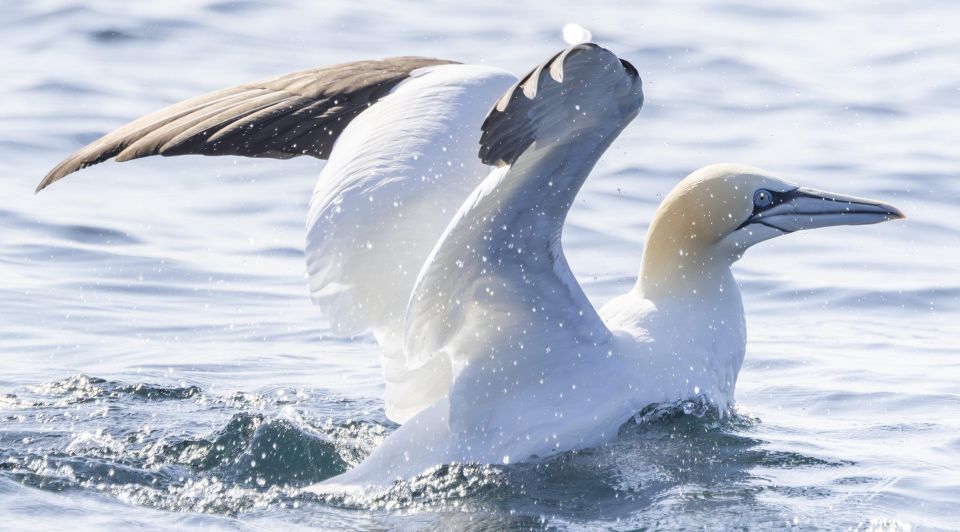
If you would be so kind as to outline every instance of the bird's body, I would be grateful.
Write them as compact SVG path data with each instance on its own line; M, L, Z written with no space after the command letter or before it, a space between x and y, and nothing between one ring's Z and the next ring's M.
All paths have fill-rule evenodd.
M593 332L603 340L578 343L558 341L545 326L537 333L524 335L524 350L540 351L527 360L487 358L461 372L452 392L405 423L355 469L311 488L319 494L387 484L397 479L413 477L440 463L511 463L599 445L614 438L622 424L647 406L691 400L710 405L722 415L733 405L734 388L745 351L746 330L740 292L731 274L723 291L684 301L663 301L659 305L635 289L608 302L598 312L604 323ZM557 318L557 314L544 307L542 326ZM492 350L489 343L476 344L477 351Z
M601 47L586 43L560 52L519 80L498 69L420 58L401 58L353 63L297 73L216 93L150 115L86 147L57 166L41 184L40 189L71 172L115 155L122 159L158 154L204 153L286 157L305 154L329 158L310 203L306 252L311 297L328 308L332 327L344 333L371 330L382 348L387 416L403 424L357 468L313 488L320 491L385 484L449 462L512 463L596 445L614 438L621 424L648 405L690 399L707 402L723 413L731 406L747 340L743 304L730 266L753 244L800 229L876 222L903 217L893 206L802 188L761 170L739 165L713 165L691 173L666 197L652 220L637 285L596 311L568 267L561 244L562 226L577 194L599 157L638 113L644 99L636 68Z
M475 312L461 317L455 309L445 308L435 318L422 308L413 312L430 326L443 326L449 318L464 324L459 332L465 343L447 339L442 348L467 360L450 370L455 377L447 395L405 423L359 467L314 488L319 493L382 484L421 473L433 465L445 463L506 463L596 446L615 437L621 425L647 406L693 399L711 406L722 415L733 405L735 384L745 354L746 328L740 290L730 268L734 257L697 268L676 269L682 291L644 290L642 279L628 292L606 303L592 319L593 307L584 298L570 297L570 292L552 286L558 263L543 261L551 253L533 249L515 255L531 257L524 268L512 270L493 248L517 250L516 242L473 235L459 241L458 249L468 249L469 260L450 258L430 263L439 266L470 261L478 271L459 265L455 272L467 271L462 280L428 290L443 292L443 301L458 300L456 294L471 293ZM757 170L734 165L714 165L688 178L698 180ZM411 352L436 353L437 345L424 349L417 346ZM491 262L500 265L495 272L481 273ZM651 234L652 239L674 237L675 230L662 235ZM409 338L424 341L420 331ZM545 267L539 271L533 263L542 262ZM499 289L508 295L497 301ZM482 287L472 286L471 280L481 281ZM499 180L496 172L486 180ZM472 230L484 224L467 224Z

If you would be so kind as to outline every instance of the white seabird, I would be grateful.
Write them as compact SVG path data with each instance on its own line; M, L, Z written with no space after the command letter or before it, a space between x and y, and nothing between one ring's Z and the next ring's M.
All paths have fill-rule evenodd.
M730 267L753 244L798 230L837 225L869 224L904 217L896 208L879 202L803 188L756 168L727 164L709 166L686 176L662 202L651 223L637 285L595 311L565 262L560 236L567 211L596 161L640 109L644 98L637 69L596 44L581 44L561 51L520 80L497 68L410 57L360 62L304 71L199 97L147 116L109 134L66 159L43 180L38 190L78 169L115 157L122 161L149 155L226 154L287 158L303 154L327 159L310 203L306 252L311 296L328 307L333 327L346 334L370 329L382 347L387 417L403 424L358 467L317 487L317 491L383 484L420 473L437 464L456 462L503 463L596 445L614 438L620 425L649 404L691 399L708 401L723 411L731 405L747 335L740 293Z

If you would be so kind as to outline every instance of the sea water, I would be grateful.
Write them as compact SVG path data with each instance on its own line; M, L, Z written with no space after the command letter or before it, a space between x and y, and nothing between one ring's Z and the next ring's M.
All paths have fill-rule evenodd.
M4 2L0 28L0 524L0 528L469 528L649 529L678 528L960 528L960 32L957 6L943 0L763 3L740 2L415 2L119 2L99 1ZM760 166L804 185L889 201L909 215L903 222L819 230L778 239L751 250L735 269L743 290L750 338L733 416L720 417L692 403L653 408L628 421L611 444L545 460L507 465L447 464L382 492L319 499L299 489L353 467L397 427L384 417L376 344L370 337L338 338L306 294L303 251L305 208L322 161L184 157L104 164L69 177L35 197L32 188L57 161L103 133L167 104L220 88L312 66L394 55L421 55L502 66L520 75L564 46L561 29L579 23L599 42L635 64L643 77L647 105L595 168L570 215L563 241L572 266L596 306L633 286L653 208L680 178L705 163L738 162Z

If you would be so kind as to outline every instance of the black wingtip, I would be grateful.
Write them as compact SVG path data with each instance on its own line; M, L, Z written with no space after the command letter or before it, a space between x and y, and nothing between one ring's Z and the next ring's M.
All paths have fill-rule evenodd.
M507 90L489 112L481 127L483 132L480 141L479 158L484 164L500 166L511 165L536 139L537 133L531 119L520 110L530 106L538 97L541 90L552 84L565 85L569 60L587 52L587 60L604 69L622 67L626 77L632 81L628 85L639 94L636 104L638 108L643 104L639 73L633 65L617 56L611 51L595 43L589 42L571 46L555 54L533 69ZM580 83L590 83L581 78Z

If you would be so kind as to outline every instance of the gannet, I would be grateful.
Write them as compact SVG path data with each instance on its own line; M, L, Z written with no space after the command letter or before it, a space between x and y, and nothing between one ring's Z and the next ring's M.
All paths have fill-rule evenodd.
M295 73L202 96L139 119L71 155L44 178L37 191L72 172L115 156L119 162L149 155L226 154L283 158L306 155L327 159L308 207L306 258L311 298L327 306L332 326L343 334L370 330L381 345L387 416L402 424L360 466L313 488L317 491L374 486L417 475L435 465L455 462L510 463L598 445L613 438L622 424L647 405L691 399L709 402L722 412L730 407L745 350L746 330L741 294L730 268L754 244L796 231L838 225L870 224L904 217L896 208L885 203L805 188L760 169L734 164L712 165L692 172L663 199L652 220L636 285L596 311L569 269L561 244L562 223L597 159L639 112L643 102L642 82L636 68L610 51L590 43L568 47L519 79L497 68L410 57L351 63Z

